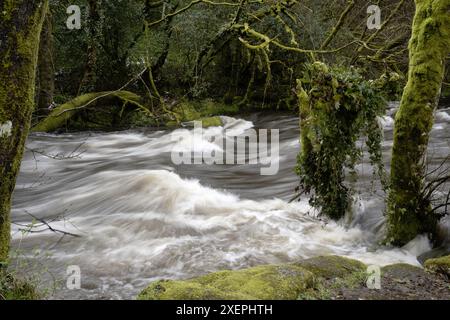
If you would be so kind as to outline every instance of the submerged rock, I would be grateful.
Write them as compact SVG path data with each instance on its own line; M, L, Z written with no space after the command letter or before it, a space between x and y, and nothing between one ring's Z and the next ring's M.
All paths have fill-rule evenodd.
M195 124L195 122L201 122L201 127L204 128L214 127L223 126L223 122L220 116L212 116L214 117L209 117L197 119L192 121L182 123L183 128L194 128ZM177 126L177 123L173 122L168 123L169 126Z

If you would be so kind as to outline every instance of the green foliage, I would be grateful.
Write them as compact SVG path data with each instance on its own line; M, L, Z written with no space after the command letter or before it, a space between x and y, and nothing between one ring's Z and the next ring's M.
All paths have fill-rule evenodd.
M378 117L384 114L385 101L380 93L354 69L344 70L337 68L330 70L323 63L315 63L306 67L304 77L300 82L299 93L300 102L302 150L299 155L296 171L300 178L300 188L307 193L312 193L310 203L328 217L338 219L344 216L349 206L351 197L351 190L345 183L346 169L353 171L356 164L363 154L356 144L357 140L365 135L368 137L366 142L372 163L378 171L378 175L383 179L383 171L381 147L382 137L382 129L378 123Z
M11 250L7 263L0 264L0 300L33 300L44 299L55 293L56 289L61 289L65 279L62 278L50 272L46 263L40 261L47 260L51 257L50 253L36 248L30 252L30 250L18 249ZM22 236L28 235L34 228L36 222L31 222L25 229L21 231Z
M40 297L34 285L27 281L19 278L15 275L7 271L0 267L0 300L35 300L40 298Z
M399 101L401 98L405 84L405 77L395 72L391 72L389 73L385 73L381 75L381 77L373 82L374 87L378 90L382 92L386 99L390 101Z
M87 91L102 91L115 90L125 83L134 72L143 66L137 66L135 62L133 52L135 45L135 41L142 32L144 23L143 2L139 0L119 1L99 1L98 9L99 19L95 26L95 31L88 28L92 27L88 18L88 2L84 0L75 0L70 3L81 7L81 14L82 30L69 30L66 26L67 15L66 11L68 3L62 0L54 0L50 5L53 13L55 45L55 54L56 86L62 95L76 96L88 59L88 46L93 45L95 50L94 83L89 84Z

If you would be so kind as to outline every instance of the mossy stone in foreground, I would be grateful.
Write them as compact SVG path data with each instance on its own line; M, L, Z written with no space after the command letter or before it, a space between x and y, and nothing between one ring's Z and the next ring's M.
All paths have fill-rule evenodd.
M431 259L427 260L424 265L426 270L432 272L440 273L450 277L450 255L442 257L433 259Z
M367 267L365 264L359 261L343 257L337 256L321 256L308 259L295 264L313 273L317 277L328 278L343 277L351 273L366 271Z
M243 270L233 271L222 271L189 280L181 281L162 280L153 283L137 297L141 300L175 300L179 299L188 300L217 300L224 299L247 300L290 300L297 299L298 294L313 284L313 274L300 266L292 265L269 265L267 266L260 266Z

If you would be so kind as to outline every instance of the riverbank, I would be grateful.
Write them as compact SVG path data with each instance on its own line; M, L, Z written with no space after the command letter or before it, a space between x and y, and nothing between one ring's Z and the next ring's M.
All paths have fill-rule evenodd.
M15 274L3 269L0 265L0 300L37 300L42 298L40 294L34 284L27 280L21 278L16 275Z
M370 280L368 276L368 266L359 261L338 256L321 256L290 264L261 266L235 271L221 271L192 279L179 281L161 280L153 283L139 294L138 299L143 300L219 300L223 299L240 300L251 300L255 299L270 300L364 300L446 300L450 299L449 257L427 261L424 269L406 264L395 264L386 266L381 269L380 285L379 289L367 285Z

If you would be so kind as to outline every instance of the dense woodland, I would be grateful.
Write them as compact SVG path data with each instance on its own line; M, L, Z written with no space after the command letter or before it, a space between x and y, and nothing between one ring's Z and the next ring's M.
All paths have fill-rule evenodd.
M439 173L427 171L426 161L427 147L436 109L450 97L449 49L450 45L450 0L378 0L374 1L344 0L323 1L311 0L137 0L121 1L99 0L0 0L0 124L2 128L0 139L0 258L2 271L8 264L11 198L28 134L36 132L62 133L85 131L118 131L143 127L176 128L186 121L202 120L205 126L217 125L219 115L233 116L257 112L286 113L299 117L301 149L291 174L298 175L298 188L292 191L293 200L306 195L325 219L340 220L347 213L352 195L344 180L362 157L355 143L362 136L366 137L375 180L379 181L385 193L387 227L383 245L401 247L421 234L426 234L437 247L443 242L436 226L447 215L450 202L448 161L441 166ZM396 117L390 170L384 168L381 150L383 136L378 119L386 114L387 101L401 101ZM380 25L370 29L370 19L376 19L376 13L367 11L370 3L381 8ZM81 9L79 27L77 23L77 7Z

